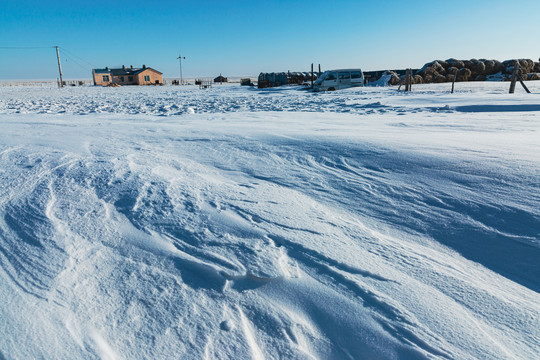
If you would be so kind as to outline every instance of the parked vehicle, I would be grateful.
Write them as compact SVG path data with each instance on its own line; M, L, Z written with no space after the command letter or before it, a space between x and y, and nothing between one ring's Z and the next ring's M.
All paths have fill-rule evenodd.
M340 69L336 70L329 70L324 72L314 83L314 91L331 91L353 87L364 86L364 77L363 73L361 69Z

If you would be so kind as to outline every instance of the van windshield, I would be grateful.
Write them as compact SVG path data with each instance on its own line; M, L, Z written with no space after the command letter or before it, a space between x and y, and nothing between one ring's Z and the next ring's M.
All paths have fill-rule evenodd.
M325 80L336 80L337 76L336 78L336 73L328 73L324 79Z

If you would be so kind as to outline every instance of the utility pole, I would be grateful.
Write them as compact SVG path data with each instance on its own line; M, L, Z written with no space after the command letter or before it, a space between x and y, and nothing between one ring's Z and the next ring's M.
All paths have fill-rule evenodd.
M177 59L179 60L180 72L180 84L183 85L183 81L182 68L182 59L186 60L185 59L185 57L182 57L179 53L179 57Z
M60 79L60 87L63 87L63 83L62 74L61 64L59 54L59 47L55 45L57 58L58 63L58 67Z

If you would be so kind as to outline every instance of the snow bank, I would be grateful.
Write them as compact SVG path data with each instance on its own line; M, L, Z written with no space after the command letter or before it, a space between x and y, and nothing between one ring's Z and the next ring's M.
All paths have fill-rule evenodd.
M455 95L441 92L446 87L416 86L410 94L387 88L350 89L321 95L289 90L268 92L225 86L207 91L167 88L75 88L45 91L40 88L0 89L0 286L0 358L100 358L104 359L209 358L261 358L516 359L535 358L540 351L540 195L539 129L538 95L506 94L504 84L460 84ZM496 106L511 106L512 112Z

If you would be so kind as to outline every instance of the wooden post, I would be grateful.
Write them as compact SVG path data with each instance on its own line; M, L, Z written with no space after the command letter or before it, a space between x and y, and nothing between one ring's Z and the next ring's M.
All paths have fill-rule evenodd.
M454 70L454 75L452 83L452 88L451 92L453 95L454 91L454 88L458 73L458 69L456 68L455 72Z
M406 69L405 78L404 77L405 87L405 92L408 92L409 90L409 84L408 73L408 69Z
M313 90L314 86L314 82L313 63L311 65L311 87Z
M405 87L404 90L406 93L408 90L408 69L406 69L406 72L403 80L404 82Z
M63 87L63 83L62 74L61 64L59 54L59 47L55 45L57 58L58 64L59 73L60 81L60 87Z
M515 89L517 78L519 75L519 63L516 61L514 64L514 69L512 74L510 87L509 92L509 94L513 94L515 91Z
M519 81L527 93L531 93L524 83L521 78L521 75L518 74L518 77Z
M322 76L321 75L321 66L322 65L318 64L318 77Z
M408 86L408 69L406 69L406 71L404 79L405 88L404 91L407 92L409 91Z
M405 90L406 92L411 91L412 85L411 87L412 79L412 70L410 69L406 69L405 80Z

